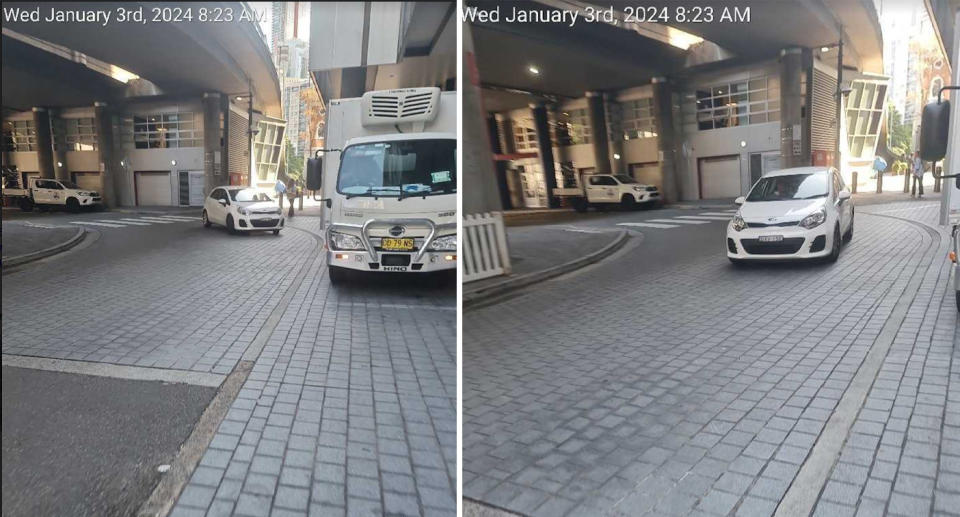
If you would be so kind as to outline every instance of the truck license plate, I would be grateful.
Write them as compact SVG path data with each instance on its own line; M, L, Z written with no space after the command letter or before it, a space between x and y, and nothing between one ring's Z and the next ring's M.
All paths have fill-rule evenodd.
M383 250L394 251L409 251L413 249L414 239L410 238L383 238L381 242L381 247Z
M759 239L760 242L778 242L783 240L783 236L781 235L768 235L764 236L760 236Z

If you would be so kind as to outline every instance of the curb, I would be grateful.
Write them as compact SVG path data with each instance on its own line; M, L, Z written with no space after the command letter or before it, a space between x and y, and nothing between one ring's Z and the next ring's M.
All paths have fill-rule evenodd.
M597 262L609 256L621 248L629 237L629 233L625 230L621 230L615 240L601 249L579 258L547 269L523 275L497 283L470 293L463 293L462 300L462 305L464 309L475 306L494 297L508 293L538 282L553 278Z
M22 255L2 259L2 264L3 268L17 266L51 256L66 251L75 246L82 240L86 233L86 228L80 227L75 235L68 240L60 244L38 251Z

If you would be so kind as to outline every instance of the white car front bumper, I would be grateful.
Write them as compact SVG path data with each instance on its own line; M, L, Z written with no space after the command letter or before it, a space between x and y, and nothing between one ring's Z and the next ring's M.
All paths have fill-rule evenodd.
M733 230L732 222L727 226L726 245L728 258L743 260L777 260L812 259L830 255L833 244L832 226L826 223L811 229L806 229L799 226L779 227L747 228L740 231ZM760 237L781 236L782 240L770 242L762 242Z

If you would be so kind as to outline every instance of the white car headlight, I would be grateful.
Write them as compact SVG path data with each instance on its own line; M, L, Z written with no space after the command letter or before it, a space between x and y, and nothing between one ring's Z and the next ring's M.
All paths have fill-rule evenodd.
M811 229L816 227L822 224L826 221L826 209L822 207L822 208L815 212L805 217L800 221L799 226L807 229Z
M434 239L429 246L429 250L440 251L457 251L457 234L438 237Z
M356 236L338 232L332 231L330 233L330 243L333 248L339 250L361 250L365 249L362 240Z
M249 211L245 208L241 207L238 207L238 213L241 215L245 215L243 216L249 215Z
M741 231L747 228L747 223L744 221L739 212L734 215L732 222L732 226L735 231Z

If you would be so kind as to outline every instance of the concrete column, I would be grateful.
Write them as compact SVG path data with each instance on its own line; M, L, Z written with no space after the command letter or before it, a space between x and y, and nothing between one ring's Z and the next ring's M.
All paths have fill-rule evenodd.
M106 102L95 102L94 110L100 178L100 191L104 204L109 207L115 207L120 205L119 196L123 183L123 169L118 158L117 147L114 137L115 133L113 119L113 114Z
M64 145L57 145L58 135L56 134L57 130L57 122L60 118L60 110L52 109L48 112L51 120L51 127L53 130L52 141L53 139L53 160L54 174L56 179L62 181L71 181L72 179L66 163L66 150ZM59 135L61 142L65 144L63 135Z
M569 154L567 147L564 143L565 139L568 138L566 128L558 123L562 118L562 106L558 103L552 103L549 108L549 113L556 124L555 127L557 141L554 142L556 151L555 158L555 162L561 165L560 175L564 182L570 177L576 177L576 170L571 165L569 170L563 170L564 164L570 162ZM558 187L565 187L561 183Z
M46 108L36 107L32 109L36 133L38 167L41 178L47 178L51 179L55 178L53 148L50 117L49 112Z
M513 208L510 198L509 188L506 177L507 171L506 163L502 161L495 161L494 164L497 183L500 195L501 205L506 209ZM501 140L499 136L498 123L496 115L491 113L487 117L487 125L489 133L489 140L491 144L493 154L502 154Z
M221 94L217 92L208 92L203 94L202 103L203 107L204 179L204 196L210 193L213 188L228 183L224 178L223 157L221 142L220 120L221 110Z
M228 150L229 134L229 125L230 99L229 95L222 95L220 101L220 116L217 124L219 128L220 134L221 168L222 177L229 183L230 159ZM235 159L241 159L241 157L235 157Z
M621 127L619 123L615 123L615 119L607 120L607 130L611 171L614 174L627 174L627 164L624 155L624 141L622 132L617 131ZM621 111L620 116L622 122L622 112L617 105L617 101L613 95L606 95L604 104L607 109L607 113L612 113L616 110Z
M489 140L489 131L484 127L486 119L482 104L479 75L476 66L472 36L469 23L462 23L463 37L462 47L464 68L467 74L467 80L463 81L462 104L462 139L460 140L463 168L461 172L463 180L463 191L470 194L462 196L462 207L464 214L472 214L496 211L501 211L503 207L497 185L494 163Z
M548 208L559 208L559 199L554 195L554 190L557 186L555 164L553 152L553 145L549 129L549 125L546 106L541 102L530 105L534 121L540 160L546 186L548 203Z
M790 47L781 51L779 67L780 77L780 138L781 166L786 168L810 165L812 160L810 145L810 117L804 108L806 97L803 92L803 81L808 75L808 68L812 67L812 63L808 63L808 52L798 47ZM807 89L811 89L813 85L809 84Z
M607 126L604 105L604 98L602 92L592 91L594 92L586 92L588 119L590 126L590 132L595 164L595 172L599 174L609 174L611 170L610 165L610 161L609 144L607 134Z
M675 122L674 111L673 89L671 84L663 77L654 77L652 81L654 115L657 132L657 138L663 186L661 194L664 202L675 202L680 200L680 157L679 153L680 139Z

